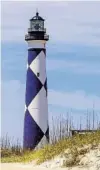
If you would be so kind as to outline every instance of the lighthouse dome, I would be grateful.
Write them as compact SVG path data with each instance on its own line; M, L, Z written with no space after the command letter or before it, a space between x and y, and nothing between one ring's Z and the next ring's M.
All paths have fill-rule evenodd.
M38 12L36 12L36 16L35 16L29 20L31 21L36 20L40 20L44 21L45 20L41 17L40 17Z

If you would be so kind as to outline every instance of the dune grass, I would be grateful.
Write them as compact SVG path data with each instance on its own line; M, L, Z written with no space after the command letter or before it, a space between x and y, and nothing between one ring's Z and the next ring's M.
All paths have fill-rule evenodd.
M70 164L75 164L77 162L77 158L76 160L78 154L84 154L87 151L81 151L81 153L77 150L77 148L82 147L86 145L87 145L91 144L92 148L99 145L97 144L100 144L100 132L98 129L98 131L94 133L89 133L82 135L84 136L76 135L75 136L68 138L62 139L57 142L53 144L49 144L42 148L38 150L34 151L22 151L17 153L10 150L6 150L5 149L6 155L2 149L1 158L1 162L30 162L34 160L36 160L36 163L39 164L46 161L51 159L60 154L64 154L64 152L66 149L70 149L72 154L73 154L74 159L72 160L75 161ZM64 163L67 167L68 166L66 162Z
M90 145L89 144L93 147L92 148L100 144L100 130L96 130L98 131L95 133L88 133L81 136L80 135L76 135L72 137L70 135L70 129L74 129L73 120L74 119L67 114L67 116L66 118L61 115L61 116L54 119L52 118L50 125L51 125L49 133L50 139L50 144L49 144L44 147L43 147L40 149L29 151L31 150L23 150L19 140L11 140L8 136L8 135L1 140L1 161L2 163L14 162L29 162L34 161L38 164L42 164L41 163L54 158L56 156L61 155L67 156L64 152L66 151L65 150L69 149L73 158L70 162L65 161L64 164L64 166L70 166L76 164L78 160L77 159L78 155L81 154L83 154L87 152L87 150L81 150L79 154L79 152L78 148L80 147L80 148L86 145ZM90 127L90 122L88 114L87 113L86 122L86 127L83 128L89 130L91 129L94 129L94 125L93 127ZM100 129L100 122L98 121L95 129ZM80 131L82 127L81 121L80 124ZM94 124L94 116L93 117L93 126ZM94 111L93 114L94 115Z

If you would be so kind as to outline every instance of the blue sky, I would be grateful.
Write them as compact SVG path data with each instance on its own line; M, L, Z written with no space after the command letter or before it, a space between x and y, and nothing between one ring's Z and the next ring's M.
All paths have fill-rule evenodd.
M87 108L91 112L93 109L93 103L98 120L100 120L100 16L100 2L35 2L29 1L31 2L2 2L2 19L1 28L2 44L1 49L2 87L2 135L4 135L8 132L9 135L18 137L22 140L23 130L24 111L25 91L26 71L27 57L27 45L25 41L24 42L24 37L27 32L27 28L29 27L29 19L35 15L36 8L38 8L40 15L46 19L45 24L47 32L50 36L50 40L47 44L47 67L48 85L49 93L48 91L49 114L49 118L52 115L66 114L68 110L72 112L73 118L75 123L79 121L80 116L84 118L86 115ZM84 125L84 119L82 119L83 123Z

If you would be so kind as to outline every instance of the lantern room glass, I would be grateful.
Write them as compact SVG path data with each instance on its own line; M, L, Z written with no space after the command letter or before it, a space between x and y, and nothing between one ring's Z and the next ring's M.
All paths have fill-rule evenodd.
M44 21L40 20L32 20L34 21L30 21L30 28L33 30L42 30L40 31L44 30Z

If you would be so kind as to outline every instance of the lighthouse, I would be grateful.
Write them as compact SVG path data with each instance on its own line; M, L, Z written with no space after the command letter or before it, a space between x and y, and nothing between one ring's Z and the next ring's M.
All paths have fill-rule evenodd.
M27 68L26 85L25 104L25 108L24 127L24 134L23 147L26 149L34 149L42 144L47 144L49 141L49 135L48 116L48 110L47 91L47 83L46 64L46 43L49 39L49 37L46 33L46 29L44 27L44 20L41 16L40 17L38 12L36 12L36 16L35 16L31 19L30 20L30 28L28 28L28 32L25 36L25 40L27 41L28 45L28 55Z

